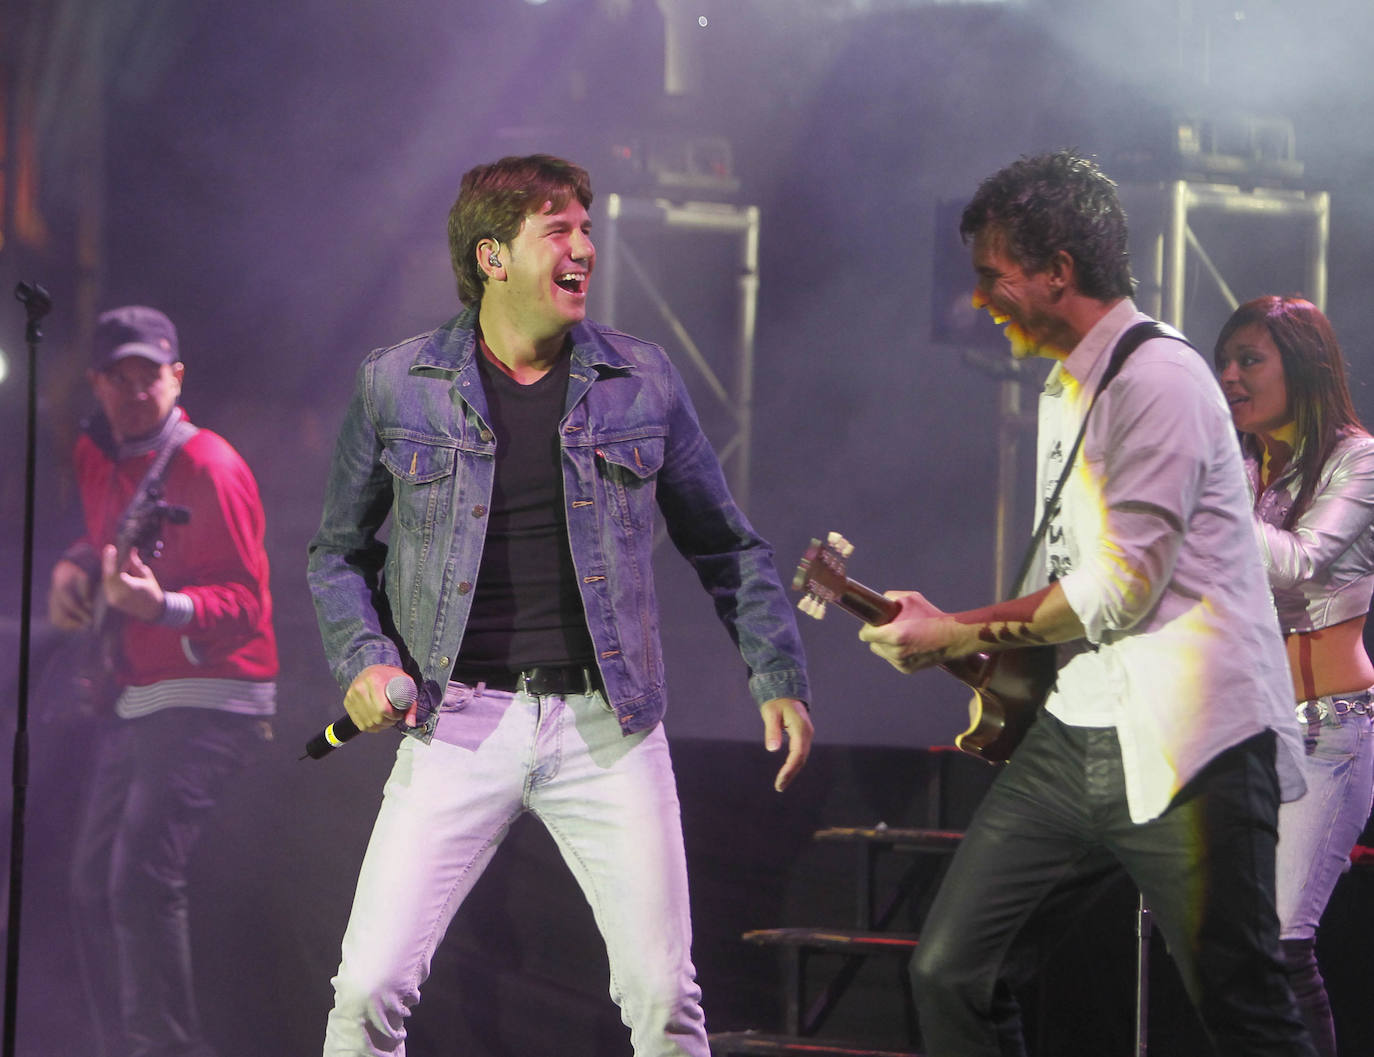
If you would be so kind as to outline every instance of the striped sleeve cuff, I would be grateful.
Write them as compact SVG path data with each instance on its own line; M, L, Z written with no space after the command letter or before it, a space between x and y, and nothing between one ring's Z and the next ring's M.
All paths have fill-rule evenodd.
M190 623L194 615L194 603L190 596L181 592L169 591L164 593L164 607L163 612L157 623L163 626L172 627L181 627Z

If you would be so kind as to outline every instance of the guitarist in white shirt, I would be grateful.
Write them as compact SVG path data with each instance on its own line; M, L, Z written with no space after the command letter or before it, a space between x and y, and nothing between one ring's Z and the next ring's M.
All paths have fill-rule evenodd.
M1303 793L1285 654L1256 546L1241 459L1230 415L1208 364L1172 330L1153 331L1126 359L1093 403L1119 338L1147 318L1133 305L1125 219L1112 182L1087 158L1063 152L1018 160L983 182L960 221L978 279L974 302L1004 326L1014 354L1055 360L1039 404L1039 495L1042 505L1065 479L1029 578L1029 594L964 612L942 612L916 592L890 592L902 609L893 621L860 632L873 651L904 672L1027 645L1058 644L1058 676L1042 710L981 805L929 913L912 969L921 1027L930 1057L994 1057L1025 1052L1012 989L1042 953L1021 937L1059 935L1097 883L1124 870L1141 890L1180 970L1184 986L1219 1054L1310 1056L1314 1051L1295 1010L1280 962L1273 894L1277 805Z

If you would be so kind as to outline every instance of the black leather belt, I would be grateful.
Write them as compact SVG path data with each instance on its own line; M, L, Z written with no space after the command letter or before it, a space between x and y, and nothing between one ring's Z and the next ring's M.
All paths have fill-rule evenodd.
M454 669L452 680L471 686L483 684L490 689L514 693L524 692L535 696L581 694L588 694L600 688L599 674L594 667L575 666L539 666L516 672Z

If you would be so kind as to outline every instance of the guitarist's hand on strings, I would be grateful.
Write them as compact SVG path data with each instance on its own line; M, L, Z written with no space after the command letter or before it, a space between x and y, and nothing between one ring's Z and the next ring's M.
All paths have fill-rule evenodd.
M64 631L74 631L84 629L91 625L93 612L93 594L91 578L86 569L74 562L66 559L60 559L54 566L51 577L48 601L49 619L53 626Z
M108 605L137 619L150 623L158 621L164 613L164 592L154 573L141 559L136 549L131 549L124 561L120 563L117 548L113 545L106 545L101 554L102 585Z
M865 625L858 634L861 640L869 643L873 653L887 661L900 671L908 673L937 665L955 655L951 651L959 624L916 591L888 591L884 596L901 603L901 612L889 622L879 625Z

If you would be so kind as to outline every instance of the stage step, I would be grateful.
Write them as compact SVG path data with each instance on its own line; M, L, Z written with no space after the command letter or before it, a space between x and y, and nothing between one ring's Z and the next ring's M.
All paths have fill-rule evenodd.
M847 1042L840 1040L765 1033L750 1030L746 1031L711 1034L709 1038L713 1057L748 1057L754 1055L809 1057L922 1057L914 1051L876 1047L872 1044Z
M909 955L917 946L917 935L913 933L798 927L788 927L748 931L741 936L745 941L763 946L775 946L817 951L828 951L849 954L868 954L877 953Z
M895 851L945 853L952 852L961 842L963 835L960 831L914 828L891 827L881 824L873 827L835 827L818 830L813 835L816 841L861 843L886 847Z

